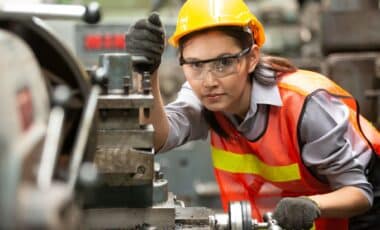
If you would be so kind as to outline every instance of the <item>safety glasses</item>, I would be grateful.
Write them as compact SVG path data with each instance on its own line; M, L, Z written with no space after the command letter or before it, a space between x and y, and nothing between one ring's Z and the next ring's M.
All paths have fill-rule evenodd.
M246 48L236 54L228 55L223 56L215 58L205 60L189 61L186 60L181 56L179 60L180 64L183 68L185 75L195 80L203 80L206 75L206 73L211 72L214 77L218 78L222 78L232 74L238 72L240 65L240 58L244 56L250 52L251 48Z

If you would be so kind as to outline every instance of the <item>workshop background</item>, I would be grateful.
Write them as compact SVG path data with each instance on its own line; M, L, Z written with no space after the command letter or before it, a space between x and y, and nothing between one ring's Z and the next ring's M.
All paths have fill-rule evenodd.
M254 13L264 25L267 38L262 51L267 54L279 55L290 58L298 67L321 72L332 78L353 94L358 100L364 115L379 126L380 122L377 117L379 107L376 98L378 94L376 90L379 86L380 70L379 55L380 41L379 2L371 0L328 0L324 1L312 0L297 1L293 0L247 0L246 2ZM162 17L168 38L174 30L177 13L183 1L179 0L130 0L126 1L110 0L99 1L105 14L103 22L95 26L80 24L69 25L65 21L61 26L58 22L52 23L58 33L74 51L85 65L90 66L97 63L97 54L114 50L116 48L106 48L104 44L90 44L91 39L97 40L96 36L103 36L103 41L108 36L123 34L130 24L142 17L146 16L152 11L158 11ZM220 208L217 185L215 183L212 170L208 142L198 141L186 145L156 158L160 164L162 171L169 182L169 190L190 205L203 205L215 208ZM177 58L175 49L168 45L160 68L161 88L165 103L172 101L184 80ZM87 3L90 1L55 1L59 3Z
M264 26L267 40L262 49L264 53L288 57L300 68L312 70L325 74L353 94L359 102L361 113L371 121L376 127L380 127L380 58L380 13L378 0L266 0L245 0L248 5ZM102 15L101 21L95 24L90 24L76 20L66 20L48 19L44 20L54 35L72 54L74 59L86 69L92 69L99 65L99 56L105 53L117 53L124 52L124 34L132 23L154 11L159 12L165 26L167 38L174 32L177 12L185 0L103 0L98 2L101 7ZM213 176L209 145L208 141L196 141L154 158L156 171L160 171L159 177L167 180L167 189L187 206L204 206L217 211L221 209L218 189ZM162 95L166 104L174 99L184 80L183 74L178 62L176 50L168 45L165 50L159 71ZM2 4L11 3L22 3L75 4L86 5L93 1L65 0L54 1L22 0L13 1L0 0L0 13ZM2 203L12 191L4 191L0 196L0 205L6 206ZM3 167L1 174L13 175ZM8 23L0 23L0 28L7 27ZM2 68L2 75L7 70L5 63ZM3 106L1 115L7 116ZM35 53L40 51L38 47L33 49ZM25 167L22 163L17 170L23 171L20 167ZM5 160L4 147L1 151ZM0 51L10 51L1 47ZM2 138L0 146L5 146ZM82 90L80 81L77 86ZM17 183L8 179L10 184ZM10 72L13 67L7 66ZM77 125L79 121L72 121ZM4 45L0 41L0 47ZM6 127L0 126L0 130Z

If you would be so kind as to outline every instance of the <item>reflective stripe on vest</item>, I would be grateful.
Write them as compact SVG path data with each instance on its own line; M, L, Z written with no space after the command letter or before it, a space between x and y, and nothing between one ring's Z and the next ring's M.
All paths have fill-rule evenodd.
M252 154L238 154L231 152L211 147L213 163L215 168L221 170L232 173L237 173L254 174L259 175L268 181L273 182L284 182L296 180L300 180L301 176L299 172L299 168L297 163L292 164L284 166L273 166L269 165L262 161L256 156Z

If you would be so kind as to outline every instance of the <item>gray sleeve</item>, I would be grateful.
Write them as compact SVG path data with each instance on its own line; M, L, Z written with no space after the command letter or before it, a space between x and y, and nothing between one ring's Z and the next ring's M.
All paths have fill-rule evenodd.
M165 152L169 150L184 144L187 142L192 140L205 139L207 138L209 128L206 122L201 113L202 109L201 103L194 93L189 84L186 81L178 93L177 99L171 103L165 106L165 111L167 115L169 123L169 130L168 137L166 142L158 152Z
M371 157L372 151L367 144L355 131L349 121L349 108L336 98L323 91L320 91L312 96L306 105L300 126L300 131L301 143L303 143L302 154L302 158L305 164L317 178L327 181L334 190L346 186L354 186L360 188L366 196L372 205L373 199L372 185L368 181L365 174L366 167Z

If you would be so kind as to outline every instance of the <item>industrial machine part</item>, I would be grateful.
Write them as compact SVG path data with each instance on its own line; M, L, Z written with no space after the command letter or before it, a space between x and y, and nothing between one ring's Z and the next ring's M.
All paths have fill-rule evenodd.
M380 84L379 78L380 42L380 33L378 29L380 25L380 10L378 0L346 0L344 1L332 0L323 2L325 9L321 17L322 21L321 26L322 38L321 45L323 52L326 56L323 65L322 72L347 90L357 99L360 106L361 113L371 121L379 128L380 124L379 117L380 113L379 108L380 95L378 91Z
M44 83L41 77L41 73L37 63L31 51L21 40L14 35L4 30L0 30L0 49L2 53L8 55L1 55L0 62L0 67L6 74L2 81L2 90L0 90L2 101L0 128L0 149L0 207L7 207L6 211L0 212L0 221L2 226L8 227L15 222L19 204L17 195L24 181L31 180L30 176L33 165L31 162L42 150L49 112L48 108L49 104L48 97ZM17 69L18 61L24 63L22 69ZM35 103L38 99L40 103Z
M350 1L350 4L341 5L341 2L348 2L346 1L331 1L330 8L324 11L321 18L322 20L322 48L325 55L332 53L342 52L367 51L376 51L380 50L380 33L377 32L380 25L380 12L377 0L359 0L355 1Z
M84 195L84 226L90 229L100 229L109 228L113 229L126 228L137 229L141 228L162 229L184 229L188 228L207 229L275 229L276 223L270 215L266 215L266 224L251 219L251 209L249 204L245 202L232 203L228 214L216 214L210 209L199 207L185 207L183 203L175 198L167 189L168 182L163 178L158 165L154 164L153 145L153 129L150 124L141 123L139 118L147 114L153 104L153 97L150 91L150 77L148 72L143 71L139 74L133 73L133 66L150 61L145 58L131 56L127 53L108 53L100 55L99 65L90 71L92 78L102 87L102 92L98 99L99 119L97 135L98 141L94 161L99 171L99 184L89 191L89 195Z
M100 5L96 2L90 2L87 6L77 5L69 5L47 4L33 4L17 3L5 2L0 5L0 9L3 15L21 18L23 17L30 18L31 16L36 17L43 19L80 19L86 22L91 24L98 23L101 17Z
M71 229L79 225L80 210L79 205L74 201L75 195L74 190L67 184L68 171L67 162L72 152L86 153L87 146L94 138L89 134L93 123L95 110L85 104L92 91L86 73L81 65L76 62L74 56L46 28L45 24L37 18L31 18L31 15L22 17L2 11L0 15L0 48L3 54L0 60L2 72L2 96L0 150L0 206L2 210L0 214L0 229L23 229L27 228L50 229Z
M255 219L251 219L251 208L248 202L236 201L229 204L229 210L228 214L215 214L214 216L210 216L210 221L211 229L229 229L233 230L244 229L252 229L256 230L257 229L276 230L280 230L282 229L273 218L271 213L265 213L263 217L264 222L260 222Z
M184 207L171 193L169 199L165 202L146 209L123 208L105 209L89 209L85 211L85 217L83 225L88 229L178 229L226 230L280 230L282 229L272 217L271 213L266 213L262 222L251 218L251 208L248 202L235 201L230 204L229 213L216 213L211 209L203 207Z
M149 61L145 58L139 57L133 57L127 53L106 53L99 56L99 65L90 71L91 75L102 88L102 92L98 99L99 119L97 133L97 147L94 160L99 172L99 184L92 192L92 199L85 199L85 205L92 208L99 207L147 207L153 205L154 158L153 151L153 128L151 124L144 124L140 121L140 117L145 115L153 104L153 97L150 91L150 76L148 72L144 72L139 75L133 75L132 65Z
M379 100L377 98L376 89L380 88L380 73L376 70L379 69L380 52L348 52L344 53L332 53L324 60L324 70L327 76L330 76L330 78L352 93L360 105L360 110L363 115L374 123L378 127L380 127L380 123L378 109Z

